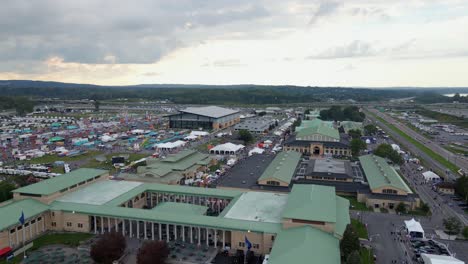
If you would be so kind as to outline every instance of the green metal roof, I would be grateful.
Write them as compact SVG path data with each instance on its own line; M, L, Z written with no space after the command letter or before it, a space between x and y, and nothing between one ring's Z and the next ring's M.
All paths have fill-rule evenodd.
M4 206L0 207L0 230L3 230L7 228L12 226L19 225L19 219L23 210L24 216L26 221L30 218L38 215L48 210L49 208L48 206L36 200L32 199L24 199L17 201L12 201Z
M23 193L41 195L49 195L71 186L103 174L109 172L105 170L85 168L81 168L68 173L49 179L14 190L13 192L19 193Z
M313 120L307 121L302 121L301 126L297 128L296 129L297 135L296 133L296 138L298 139L309 136L317 134L333 138L339 141L340 137L338 129L334 128L332 122L324 121L323 121L319 119L315 119Z
M335 224L335 234L339 236L340 237L342 237L345 230L348 224L350 224L350 217L349 210L350 204L349 200L346 199L342 197L337 196L336 199L336 212L337 220Z
M51 204L51 210L57 211L72 212L90 215L109 217L117 217L127 219L173 224L198 226L202 227L237 230L244 231L250 230L256 232L262 232L276 234L281 231L281 224L277 223L267 223L255 221L249 221L219 217L200 215L189 215L187 214L183 216L179 213L161 213L156 210L152 210L102 205L94 205L73 203L59 202L56 201Z
M345 132L348 133L349 130L358 129L362 131L363 129L362 122L346 121L340 121L340 126L342 126Z
M299 163L301 158L301 153L294 151L287 152L280 152L265 170L262 174L258 180L270 180L268 179L277 180L283 182L289 185L294 174L296 168Z
M306 220L313 221L336 222L337 216L336 196L334 187L308 184L295 184L290 192L285 210L283 212L283 218Z
M204 215L207 211L208 207L206 206L197 205L184 203L170 202L164 202L159 204L151 210L161 213L179 214L184 216L191 215Z
M134 197L139 194L146 191L153 192L161 192L182 195L205 196L213 197L218 198L233 199L243 193L241 191L210 188L205 188L185 186L171 185L152 183L145 183L114 199L105 204L118 206Z
M407 185L393 167L388 164L384 158L372 154L359 157L360 162L368 182L371 189L375 189L383 187L392 187L403 191L407 193L412 193L411 189Z
M164 161L169 162L176 162L193 154L197 152L195 150L187 149L188 150L183 150L175 154L171 154L167 156L164 160Z
M309 226L304 226L302 227L291 228L280 231L275 240L268 263L271 264L278 264L293 263L298 264L302 263L333 264L341 264L340 254L339 239L330 234Z
M136 169L139 174L144 174L147 172L155 174L159 176L164 176L168 174L173 171L184 171L189 169L197 165L207 165L209 162L209 155L197 152L193 150L185 150L187 151L182 151L177 154L168 157L164 159L150 159L147 166L141 166Z

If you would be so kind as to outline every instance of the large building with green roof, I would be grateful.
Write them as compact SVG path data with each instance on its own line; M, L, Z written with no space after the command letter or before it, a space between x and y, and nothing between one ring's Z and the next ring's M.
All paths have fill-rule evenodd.
M306 120L302 121L300 126L295 129L296 133L288 138L285 142L284 147L285 150L294 150L307 155L320 156L326 155L341 156L350 156L351 152L349 148L348 136L345 134L341 134L334 122L328 121L323 121L317 118L312 120Z
M285 152L280 152L264 171L257 181L259 185L264 185L281 186L285 187L289 186L301 159L301 153L294 151L283 151Z
M92 233L97 234L113 231L119 232L128 237L151 240L177 241L184 243L216 248L220 251L227 249L233 254L238 250L246 250L245 237L252 243L251 250L256 254L270 254L270 263L284 263L285 259L295 260L315 253L322 256L310 259L309 263L332 264L340 263L339 242L349 221L349 201L335 195L335 188L312 185L295 185L289 195L269 192L255 192L170 185L128 181L110 180L103 176L95 179L103 171L81 170L62 175L68 181L51 179L16 190L14 198L0 206L0 249L6 247L16 248L22 246L24 228L26 241L30 241L47 231ZM23 211L26 220L23 226L17 221ZM54 182L61 186L51 187ZM88 177L81 176L89 173ZM84 180L86 184L80 184Z
M413 209L419 206L420 200L418 196L414 193L394 167L390 166L384 158L371 154L359 157L360 165L369 185L369 191L358 193L358 200L364 202L369 206L375 208L384 208L393 209L400 203L406 204L409 208Z

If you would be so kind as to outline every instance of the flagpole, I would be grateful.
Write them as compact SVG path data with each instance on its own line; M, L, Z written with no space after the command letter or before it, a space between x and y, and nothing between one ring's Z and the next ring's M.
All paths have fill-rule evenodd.
M27 258L26 257L25 251L26 253L25 244L25 228L23 223L22 227L23 235L23 259Z

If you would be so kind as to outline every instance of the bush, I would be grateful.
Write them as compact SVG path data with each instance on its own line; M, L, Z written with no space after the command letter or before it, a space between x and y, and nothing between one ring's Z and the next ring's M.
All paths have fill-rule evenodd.
M170 252L166 242L162 241L149 241L144 243L142 247L139 250L137 256L137 264L165 264ZM176 259L177 255L172 255L171 257Z
M126 241L124 237L121 233L111 232L112 233L107 233L101 236L99 240L94 244L92 245L90 254L92 259L96 262L104 264L110 264L114 261L120 258L123 254L125 250L126 246Z
M349 224L348 224L343 235L343 237L340 243L340 246L341 252L344 256L346 260L350 254L355 251L359 251L360 247L359 237L357 232L353 225Z

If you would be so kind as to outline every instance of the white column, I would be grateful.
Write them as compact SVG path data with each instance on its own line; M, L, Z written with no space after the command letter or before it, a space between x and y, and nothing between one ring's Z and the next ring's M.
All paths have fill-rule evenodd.
M159 232L158 233L159 237L159 241L162 241L162 232L161 229L162 231L161 225L163 224L159 223L158 224Z
M107 217L108 221L108 226L107 229L108 227L108 232L111 232L111 224L110 217Z
M100 221L101 227L101 234L104 234L104 221L102 215L100 219L102 220Z
M155 240L154 223L155 222L151 222L152 236L152 240Z
M97 217L96 216L92 216L94 217L94 233L97 234Z
M209 246L209 230L210 229L206 228L206 245Z
M31 241L32 237L32 224L30 220L29 225L29 238Z
M225 230L223 230L223 251L225 248Z
M116 218L114 218L115 226L115 231L118 232L118 226L119 222L118 224L118 219Z
M126 229L125 224L126 224L125 221L126 223L125 219L122 219L122 235L125 236Z
M182 225L182 241L185 242L185 226Z
M215 228L213 234L214 232L214 248L217 248L217 231Z
M193 227L191 226L189 226L190 230L190 243L193 244Z
M11 234L11 229L8 229L7 232L8 232L8 236L9 246L12 247Z
M170 239L169 238L169 226L170 225L166 224L166 234L167 238L166 236L166 240L168 243Z
M174 228L174 241L177 241L177 226L175 223Z
M17 227L15 227L16 239L16 245L20 245L19 240L18 231Z
M140 221L136 221L137 225L137 235L136 236L138 240L140 237L140 230L139 225L140 227Z
M144 223L144 239L147 239L147 225L145 220Z
M129 221L129 226L130 232L130 236L131 238L133 234L132 231L133 227L132 229L132 222L134 221L130 220Z
M198 246L202 245L201 244L201 237L200 239L201 235L201 231L199 226L198 229Z
M41 217L42 227L42 232L45 232L45 220L44 216Z

